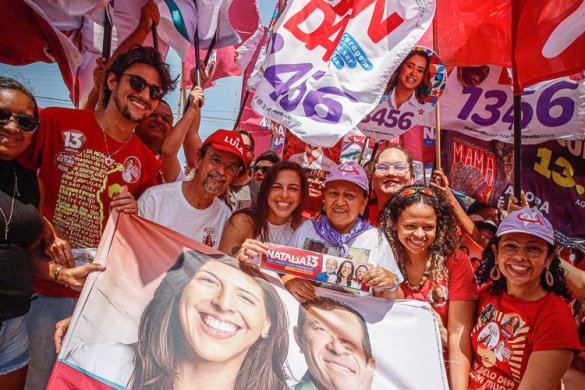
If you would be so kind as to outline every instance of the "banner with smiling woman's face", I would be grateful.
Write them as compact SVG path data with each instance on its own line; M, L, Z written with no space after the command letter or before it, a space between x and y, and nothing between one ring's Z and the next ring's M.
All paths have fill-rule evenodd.
M137 217L124 214L111 217L94 262L106 265L106 271L89 276L75 311L47 389L174 389L185 385L189 388L278 390L335 389L448 389L439 331L434 315L426 303L417 301L392 301L375 298L362 298L340 292L317 288L317 298L301 306L284 287L277 275L263 272L256 268L239 264L236 260L160 226Z

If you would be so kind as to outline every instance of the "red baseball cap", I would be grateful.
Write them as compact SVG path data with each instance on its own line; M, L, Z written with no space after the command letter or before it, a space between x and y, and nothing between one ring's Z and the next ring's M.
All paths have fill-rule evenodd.
M210 144L213 148L231 153L237 156L240 160L243 166L245 167L246 155L244 142L240 133L236 131L225 130L221 129L216 131L207 138L203 144L202 148Z

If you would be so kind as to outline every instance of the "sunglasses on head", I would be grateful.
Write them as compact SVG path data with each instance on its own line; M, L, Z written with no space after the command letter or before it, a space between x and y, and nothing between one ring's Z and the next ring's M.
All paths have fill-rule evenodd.
M19 114L13 113L6 109L0 108L0 127L6 126L10 121L13 116L19 130L23 132L30 133L34 132L37 128L40 123L40 120L31 116L24 114Z
M130 84L131 88L138 92L143 91L148 85L149 89L149 94L151 99L156 100L160 100L164 96L165 92L159 86L148 84L145 79L140 76L136 75L128 74L124 73L123 75L130 77Z
M412 187L402 190L399 195L403 197L411 196L416 194L419 193L429 196L434 197L436 196L435 192L431 189L427 187Z

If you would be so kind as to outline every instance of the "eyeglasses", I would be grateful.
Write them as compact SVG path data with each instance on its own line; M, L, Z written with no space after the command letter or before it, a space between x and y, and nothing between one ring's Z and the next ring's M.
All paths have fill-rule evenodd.
M161 113L155 110L150 115L150 117L155 118L160 116L163 122L172 124L172 117L169 115L165 113Z
M253 168L254 172L261 172L265 175L270 168L271 167L266 166L262 166L260 167L255 167Z
M523 247L526 254L529 258L539 258L545 252L546 248L536 244L521 245L514 242L506 242L501 245L500 249L502 253L510 256L516 254L520 247Z
M410 187L403 190L399 193L399 196L405 197L414 195L418 193L433 197L436 197L436 193L431 189L427 187Z
M136 75L128 74L124 73L123 75L130 77L130 84L131 88L138 92L143 91L148 85L149 89L149 94L151 99L155 100L159 100L166 94L159 86L148 84L145 79L140 76Z
M230 174L234 175L239 173L241 169L239 165L238 164L230 163L225 163L220 157L215 155L210 155L209 159L212 165L218 168L224 166L226 171Z
M380 163L375 165L376 172L377 171L386 172L390 170L390 168L393 168L396 173L400 175L403 175L407 173L410 169L410 168L409 164L405 163L397 163L393 164L385 163Z
M0 127L4 127L8 125L8 124L13 116L19 130L23 132L30 133L34 132L37 128L40 123L40 120L31 116L24 114L20 114L12 113L6 109L0 108Z

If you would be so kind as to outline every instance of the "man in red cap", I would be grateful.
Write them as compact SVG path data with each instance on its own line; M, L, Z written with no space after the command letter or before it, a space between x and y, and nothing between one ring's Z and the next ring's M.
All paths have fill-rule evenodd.
M246 150L242 137L238 132L225 130L218 130L207 138L199 151L198 160L198 170L193 180L166 184L148 189L138 200L139 215L143 217L217 249L224 225L231 214L229 207L217 197L228 189L234 177L238 175L245 167L245 160Z

